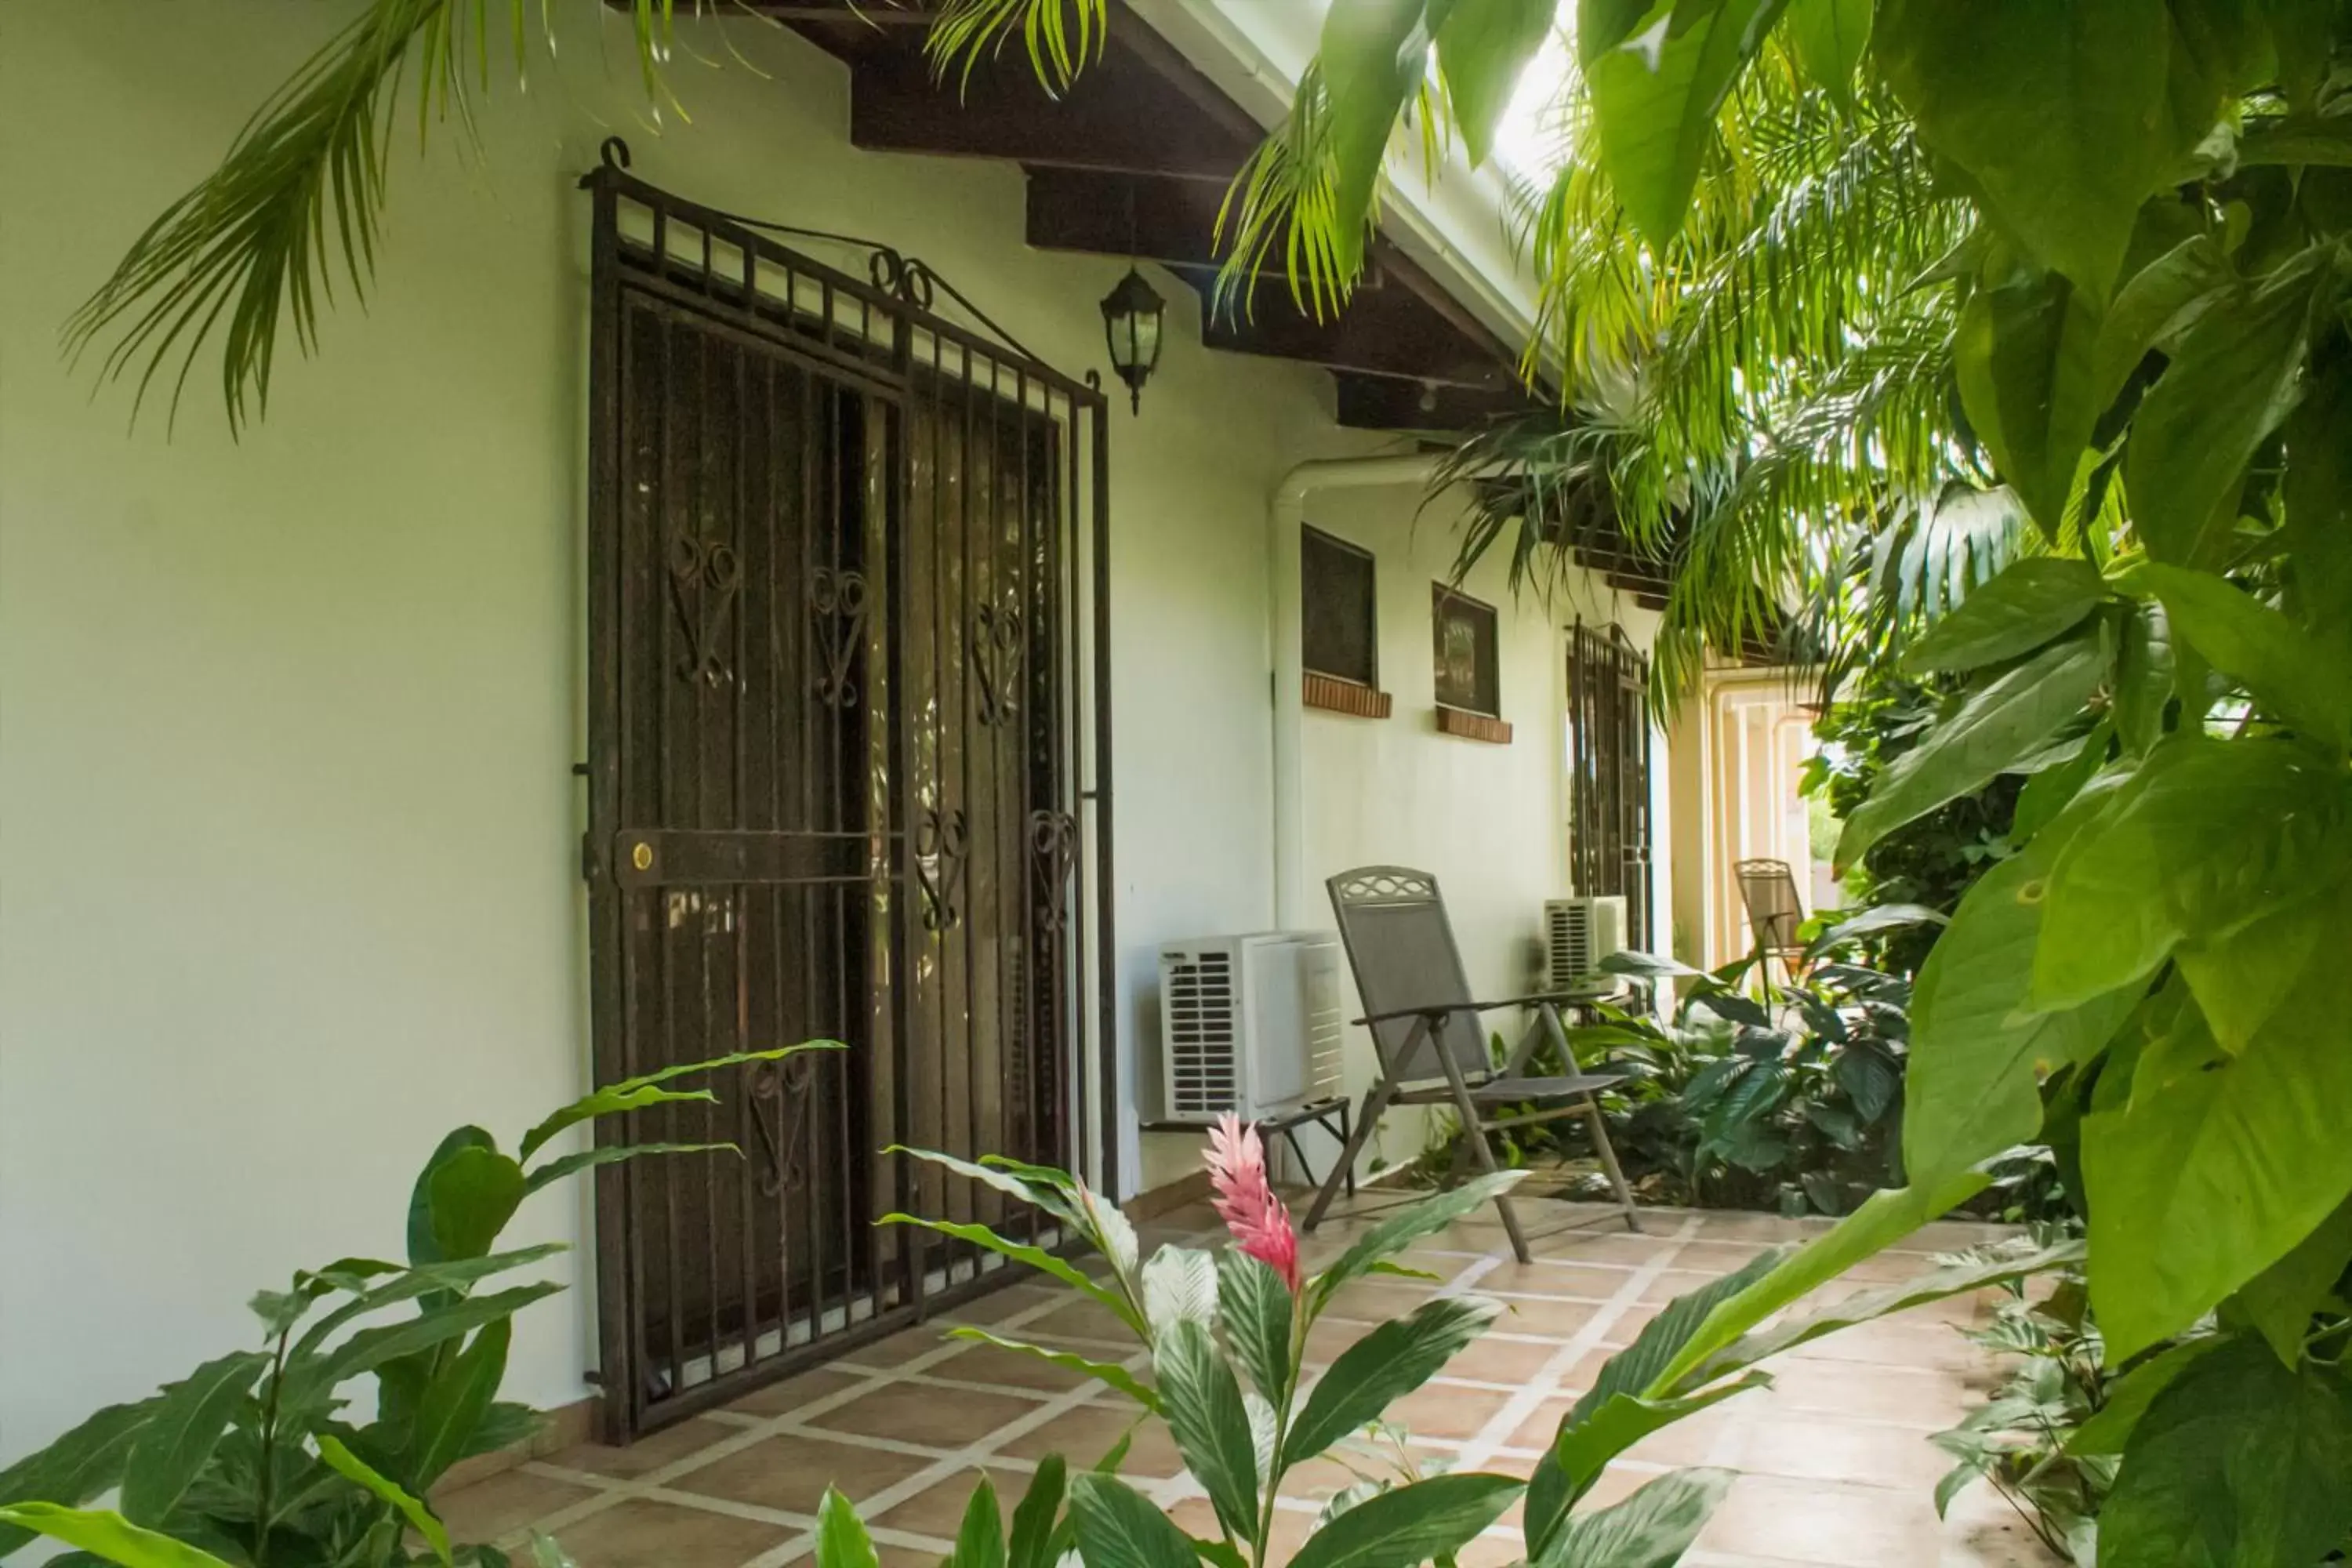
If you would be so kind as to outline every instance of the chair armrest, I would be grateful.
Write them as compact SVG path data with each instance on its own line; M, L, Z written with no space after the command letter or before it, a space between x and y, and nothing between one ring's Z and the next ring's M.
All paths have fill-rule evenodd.
M1360 1017L1353 1021L1357 1026L1369 1026L1383 1022L1425 1017L1436 1023L1454 1014L1478 1014L1490 1011L1543 1004L1562 1005L1606 999L1604 994L1544 993L1506 999L1445 1004L1395 1009Z

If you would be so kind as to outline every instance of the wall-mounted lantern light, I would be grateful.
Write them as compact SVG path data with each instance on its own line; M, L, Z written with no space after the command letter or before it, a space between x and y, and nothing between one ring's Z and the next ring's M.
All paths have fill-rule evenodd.
M1130 391L1131 411L1139 413L1140 390L1156 367L1160 353L1162 321L1166 303L1133 267L1101 303L1110 361L1116 374Z

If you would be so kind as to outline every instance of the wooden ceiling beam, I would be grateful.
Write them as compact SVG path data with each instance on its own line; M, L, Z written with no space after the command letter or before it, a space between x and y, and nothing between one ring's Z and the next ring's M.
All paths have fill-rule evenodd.
M1342 372L1335 374L1338 423L1349 428L1455 433L1474 428L1494 418L1528 410L1532 405L1525 392L1516 386L1504 390L1430 384L1414 378Z
M1239 167L1255 142L1207 123L1189 92L1149 68L1121 33L1059 100L1049 98L1028 72L1007 62L974 72L960 93L954 81L940 83L919 51L872 49L853 59L850 141L860 149L1013 161L1038 167L1084 169L1224 184Z

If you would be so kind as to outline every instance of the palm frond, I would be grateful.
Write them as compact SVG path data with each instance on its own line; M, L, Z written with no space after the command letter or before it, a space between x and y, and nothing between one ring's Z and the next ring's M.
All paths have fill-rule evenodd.
M168 380L174 416L195 365L217 338L222 395L233 434L265 413L283 325L289 324L300 351L312 353L340 278L360 300L373 282L399 109L412 89L420 141L453 115L476 138L477 100L490 91L499 69L494 37L507 40L520 78L537 52L554 53L552 0L376 0L332 37L257 109L215 170L164 209L64 326L65 347L77 359L99 348L101 380L136 378L133 419L158 382ZM1108 0L944 0L928 43L934 60L973 65L1019 32L1041 79L1056 91L1103 49ZM627 26L650 116L687 118L666 74L679 46L677 0L627 0ZM760 15L742 0L685 0L689 15ZM609 14L601 0L572 0L599 24ZM725 50L749 68L731 38L720 37Z
M1339 228L1337 173L1321 72L1311 66L1301 81L1286 121L1254 151L1227 189L1217 216L1213 244L1224 256L1215 284L1215 309L1250 315L1257 282L1266 271L1278 247L1292 301L1300 312L1322 321L1340 312L1357 279L1357 265Z
M67 321L63 337L76 359L111 334L100 371L110 381L138 372L134 415L159 377L171 369L173 411L206 344L220 331L222 395L233 432L265 413L281 324L289 321L304 353L315 352L323 307L332 302L337 273L363 299L375 266L396 109L413 67L420 137L454 111L474 135L474 101L494 75L491 12L503 0L378 0L312 56L254 113L217 168L170 205L133 243L108 278ZM661 75L670 47L674 0L633 0L632 25L646 92L657 106L670 102ZM528 63L531 0L506 0L517 71Z
M996 58L1016 32L1023 39L1034 72L1051 94L1066 91L1087 64L1099 59L1108 41L1108 0L948 0L938 9L927 39L927 52L941 78L955 71L965 87L982 61Z

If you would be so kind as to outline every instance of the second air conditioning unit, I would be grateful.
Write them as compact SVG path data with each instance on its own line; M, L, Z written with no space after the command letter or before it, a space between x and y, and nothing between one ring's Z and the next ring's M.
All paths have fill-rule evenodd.
M1160 951L1161 1120L1205 1124L1230 1111L1249 1121L1341 1092L1341 1028L1337 938L1327 932L1268 932L1169 943Z
M1544 918L1548 991L1561 992L1588 983L1602 974L1601 961L1626 949L1627 905L1622 894L1552 900L1546 901Z

